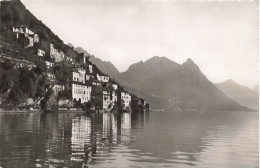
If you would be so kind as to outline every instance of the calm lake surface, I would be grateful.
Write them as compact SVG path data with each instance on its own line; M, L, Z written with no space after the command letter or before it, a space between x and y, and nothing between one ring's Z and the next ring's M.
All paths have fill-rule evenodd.
M0 167L7 168L54 167L63 168L74 167L72 168L93 167L97 168L108 167L165 167L186 168L190 167L209 168L254 168L258 167L258 113L247 112L225 113L173 112L145 112L133 114L125 113L116 115L114 114L98 114L85 115L74 113L57 113L53 114L29 113L14 114L0 113Z

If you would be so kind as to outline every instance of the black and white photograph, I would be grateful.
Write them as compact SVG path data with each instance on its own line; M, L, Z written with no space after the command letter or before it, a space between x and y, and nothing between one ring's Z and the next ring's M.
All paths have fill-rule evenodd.
M0 0L0 168L209 168L259 168L259 163L259 8L259 0Z

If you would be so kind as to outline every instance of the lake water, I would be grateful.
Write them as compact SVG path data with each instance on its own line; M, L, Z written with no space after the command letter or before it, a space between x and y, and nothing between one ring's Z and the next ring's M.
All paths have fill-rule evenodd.
M87 167L92 168L139 167L164 167L187 168L191 167L206 168L254 168L258 167L258 113L236 112L230 113L170 112L146 112L133 114L125 113L116 115L114 114L98 114L85 115L74 113L57 113L53 114L29 113L18 113L12 114L0 113L0 167L7 168L54 167L61 168L70 167L77 168Z

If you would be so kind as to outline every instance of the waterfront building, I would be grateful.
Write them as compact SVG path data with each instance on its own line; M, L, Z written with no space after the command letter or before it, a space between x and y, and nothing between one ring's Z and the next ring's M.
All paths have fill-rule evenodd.
M91 93L91 98L97 102L98 105L99 103L99 108L102 109L108 109L110 108L112 104L111 103L111 95L110 97L111 91L109 89L103 88L100 86L93 86L92 95Z
M72 83L71 85L72 89L71 87L72 95L72 99L78 101L79 101L80 99L81 103L88 102L91 100L91 96L92 86L80 84L78 83Z
M131 107L131 96L128 92L124 91L122 91L121 94L121 104L124 110L125 109L130 109Z
M112 97L111 101L112 105L116 105L118 100L117 93L116 91L112 90L111 93Z

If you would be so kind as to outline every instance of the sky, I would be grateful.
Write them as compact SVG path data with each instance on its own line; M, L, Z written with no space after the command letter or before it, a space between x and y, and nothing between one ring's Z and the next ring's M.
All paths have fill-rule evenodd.
M24 5L40 20L45 24L66 43L71 43L76 47L82 47L91 54L105 61L109 61L117 67L120 72L126 71L131 64L141 61L145 61L154 56L164 56L180 64L184 63L190 57L200 68L210 81L216 83L231 79L241 84L251 88L258 85L258 50L258 1L174 1L166 0L162 1L136 0L71 0L23 0Z

